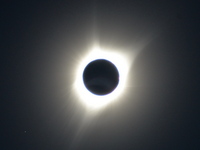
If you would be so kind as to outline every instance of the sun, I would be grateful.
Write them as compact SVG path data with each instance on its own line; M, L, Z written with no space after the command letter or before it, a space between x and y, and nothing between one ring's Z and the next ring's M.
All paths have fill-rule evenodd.
M117 100L118 99L123 95L124 89L126 84L129 67L131 65L129 65L127 57L123 54L113 50L108 50L102 49L99 47L95 47L81 60L80 60L75 73L76 74L74 86L74 89L76 93L78 99L88 108L97 110L106 106L110 103ZM97 59L103 59L107 60L111 62L115 65L118 70L119 74L119 81L118 85L113 92L110 93L106 95L96 95L90 92L85 86L83 80L83 72L86 66L92 61L96 60Z

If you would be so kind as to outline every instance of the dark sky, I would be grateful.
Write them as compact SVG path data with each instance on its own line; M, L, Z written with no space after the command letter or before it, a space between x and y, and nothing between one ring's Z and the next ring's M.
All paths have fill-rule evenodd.
M200 31L198 2L192 1L160 1L140 0L136 1L122 0L80 1L76 0L72 1L67 0L63 1L56 0L24 1L1 1L0 46L1 75L0 114L0 150L114 150L154 150L185 149L196 150L200 148L199 71L199 60L200 55L199 48ZM86 108L79 103L72 89L74 78L74 69L82 55L93 43L95 38L104 47L118 47L122 53L127 53L126 48L130 51L140 50L131 67L128 75L130 79L125 95L121 98L117 104L112 104L105 109L91 116L92 112L88 112Z

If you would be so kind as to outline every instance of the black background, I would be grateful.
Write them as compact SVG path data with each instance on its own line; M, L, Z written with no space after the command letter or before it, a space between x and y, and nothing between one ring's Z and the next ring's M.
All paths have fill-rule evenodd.
M200 148L199 87L199 40L200 36L198 1L140 1L112 0L102 1L55 1L51 0L45 1L1 1L1 23L0 27L1 49L0 59L1 63L1 84L0 105L1 111L0 150L16 149L37 150L87 149L98 150L106 149L127 150L132 149L192 149L196 150ZM89 48L95 37L101 45L122 48L141 49L130 69L129 76L130 80L126 92L119 102L108 107L92 117L87 114L87 110L77 101L77 97L73 95L72 89L74 78L73 71L79 59ZM125 49L121 51L126 53Z

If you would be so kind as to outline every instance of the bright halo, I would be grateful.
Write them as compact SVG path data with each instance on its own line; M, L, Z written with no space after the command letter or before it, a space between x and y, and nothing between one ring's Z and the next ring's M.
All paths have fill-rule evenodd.
M101 108L105 106L109 103L115 100L121 96L125 86L127 77L128 70L129 66L126 58L120 53L112 51L104 50L100 49L99 47L95 47L86 57L81 60L79 65L76 71L76 80L74 86L75 89L77 93L78 97L81 101L84 104L88 107L94 109ZM105 59L111 62L115 65L118 70L119 74L119 82L116 88L110 93L106 95L96 95L90 92L85 86L83 80L83 72L86 66L92 61L96 60L97 59Z

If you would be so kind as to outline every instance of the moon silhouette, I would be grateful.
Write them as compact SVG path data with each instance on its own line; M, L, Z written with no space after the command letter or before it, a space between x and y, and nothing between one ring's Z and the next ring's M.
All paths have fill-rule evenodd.
M111 62L107 60L103 59L98 59L89 63L85 68L83 72L83 81L86 88L92 93L98 95L106 95L114 91L117 86L119 82L119 73L115 65Z

